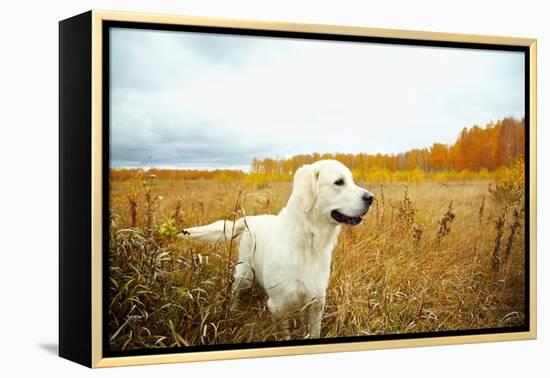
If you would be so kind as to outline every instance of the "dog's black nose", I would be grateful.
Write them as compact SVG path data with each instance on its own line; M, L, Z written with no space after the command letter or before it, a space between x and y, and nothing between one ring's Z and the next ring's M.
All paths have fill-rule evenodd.
M373 195L369 193L364 193L362 198L365 203L366 204L370 206L372 204L373 200Z

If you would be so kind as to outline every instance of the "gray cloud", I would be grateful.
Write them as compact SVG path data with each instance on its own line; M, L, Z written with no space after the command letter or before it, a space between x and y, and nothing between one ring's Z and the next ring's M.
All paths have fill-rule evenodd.
M252 55L260 42L256 39L251 39L244 36L231 36L220 34L194 33L181 33L173 37L182 49L191 49L195 54L203 57L213 64L227 64L236 66L243 62L251 53Z
M114 29L111 42L111 166L139 166L145 159L148 166L211 168L248 166L253 157L281 156L315 152L399 152L440 142L451 143L464 126L487 123L505 116L523 117L523 60L521 54L505 52L342 43L157 31Z
M156 31L137 29L126 29L114 28L111 34L111 75L113 82L118 89L129 89L137 91L156 91L169 89L173 86L179 86L192 79L197 75L196 68L204 64L225 65L237 65L247 58L258 45L259 41L239 36L229 36L217 34L197 33L179 33L167 31Z

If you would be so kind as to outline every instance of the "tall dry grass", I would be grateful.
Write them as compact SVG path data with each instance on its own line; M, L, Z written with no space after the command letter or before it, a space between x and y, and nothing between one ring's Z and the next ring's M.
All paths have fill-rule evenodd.
M503 185L479 180L445 182L362 184L375 194L375 204L362 225L353 228L344 227L333 255L332 270L321 334L328 337L519 326L525 324L523 203ZM185 227L254 214L276 213L285 205L292 188L288 182L254 184L242 182L194 181L176 181L147 177L111 183L111 225L109 255L109 323L111 348L116 350L275 340L278 335L265 304L265 295L257 286L247 295L241 311L230 311L232 275L237 251L236 241L212 245L178 239L177 232ZM298 338L302 330L297 328L295 334Z

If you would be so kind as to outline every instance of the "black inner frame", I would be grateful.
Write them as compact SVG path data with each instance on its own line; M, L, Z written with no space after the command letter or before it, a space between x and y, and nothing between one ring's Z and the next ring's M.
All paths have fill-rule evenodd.
M295 346L390 340L415 339L437 337L526 332L530 330L530 200L529 192L530 186L530 62L529 47L525 46L456 42L379 37L342 35L318 33L244 29L234 28L205 26L173 25L153 23L114 21L102 21L103 58L102 63L102 109L102 140L103 144L102 165L102 182L103 196L102 200L103 220L102 224L103 230L102 251L103 255L102 280L103 287L102 334L103 357L113 357L150 355L243 349L266 348L280 346ZM109 342L109 265L109 233L110 195L109 180L110 158L110 28L123 28L238 35L245 36L317 40L416 46L440 47L523 52L524 58L525 110L525 144L524 159L526 167L525 172L525 259L525 325L517 327L488 328L476 329L396 334L383 334L375 335L280 341L228 344L202 345L153 349L111 350Z

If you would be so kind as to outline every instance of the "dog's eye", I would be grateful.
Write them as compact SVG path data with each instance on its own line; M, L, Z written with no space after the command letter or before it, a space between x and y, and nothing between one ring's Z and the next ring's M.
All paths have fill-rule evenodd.
M345 183L344 179L339 179L335 181L334 184L335 185L339 186L343 186Z

